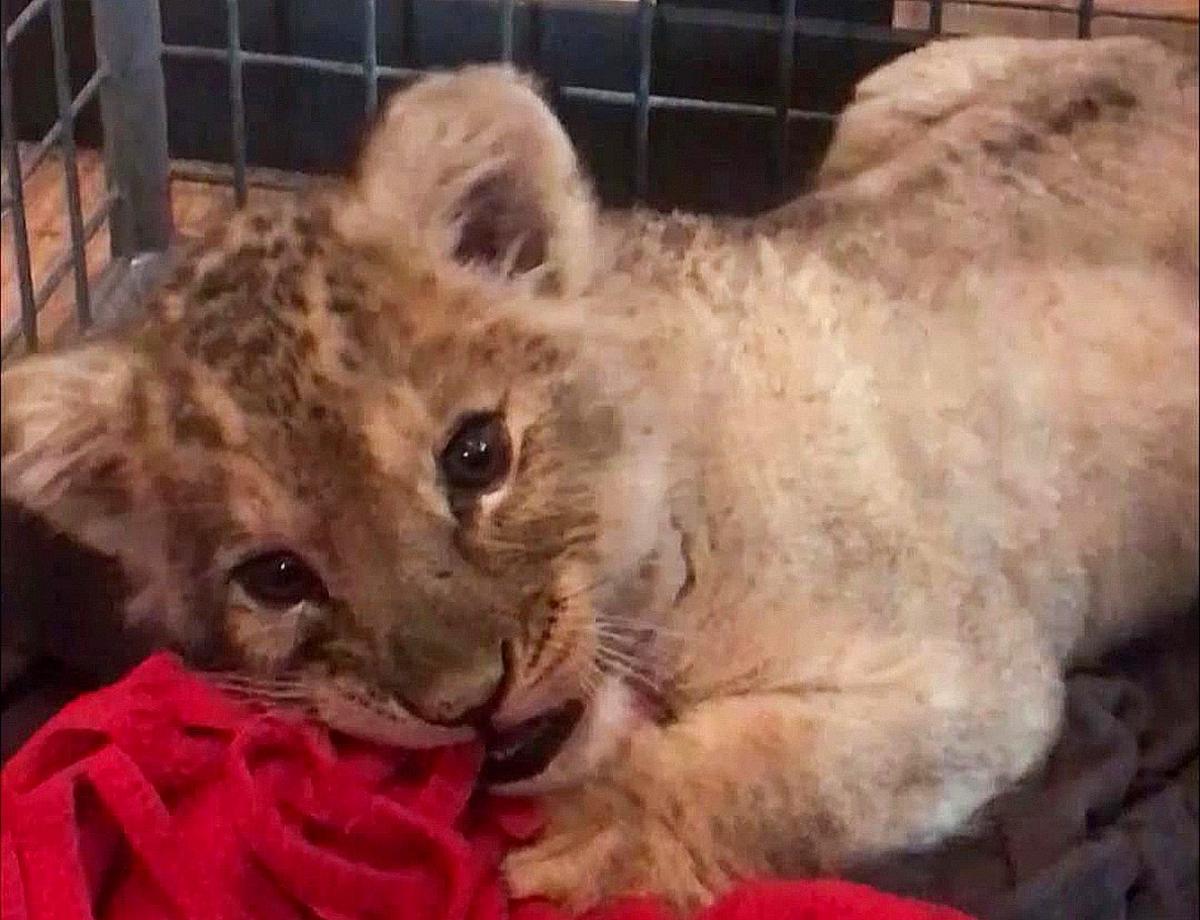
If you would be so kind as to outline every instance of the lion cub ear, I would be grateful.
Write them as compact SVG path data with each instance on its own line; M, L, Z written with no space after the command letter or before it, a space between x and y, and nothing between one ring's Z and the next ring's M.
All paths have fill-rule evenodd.
M363 154L349 207L338 214L343 234L393 248L403 257L418 259L434 270L482 272L492 280L532 282L541 289L574 290L587 283L592 269L596 206L567 135L529 80L504 66L477 66L427 77L393 97Z
M56 354L31 356L15 363L0 376L0 482L5 500L41 516L55 528L94 549L111 554L125 538L125 529L132 510L130 435L138 423L131 362L120 350L106 346L86 346Z

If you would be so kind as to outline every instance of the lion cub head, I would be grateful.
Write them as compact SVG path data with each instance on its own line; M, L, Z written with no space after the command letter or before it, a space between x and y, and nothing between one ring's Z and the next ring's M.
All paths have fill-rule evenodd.
M259 696L308 709L348 732L407 743L439 742L480 732L491 741L496 781L519 781L540 774L570 735L584 750L627 704L626 678L638 675L643 616L679 587L679 545L667 515L662 418L619 347L587 321L596 253L595 208L564 132L530 85L506 69L488 67L429 77L393 99L351 182L288 208L234 216L183 261L139 326L62 352L19 361L3 375L3 494L93 550L118 560L133 586L126 621L155 629L187 658Z

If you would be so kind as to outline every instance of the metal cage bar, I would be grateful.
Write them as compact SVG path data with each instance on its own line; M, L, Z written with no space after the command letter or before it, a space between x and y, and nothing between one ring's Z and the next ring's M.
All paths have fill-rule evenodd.
M651 76L653 49L653 35L656 12L656 0L638 0L637 20L639 61L634 113L635 127L635 195L640 199L647 198L649 183L649 131Z
M365 88L365 112L368 119L373 118L378 107L379 93L377 14L377 0L363 0L364 8L364 29L363 40L364 44L363 73Z
M781 14L769 13L749 13L744 11L696 6L678 6L663 2L658 8L658 14L664 25L688 25L702 28L731 29L746 32L757 32L772 36L778 35ZM895 41L900 34L892 26L806 15L796 12L796 35L814 38L826 38L842 40ZM920 33L915 33L911 36L915 41Z
M1079 0L1077 18L1077 36L1082 39L1090 38L1092 33L1092 23L1094 12L1094 0Z
M672 96L650 93L644 101L649 111L661 110L687 111L748 116L777 117L778 109L776 105L719 100L710 100ZM639 103L639 95L630 91L608 90L566 84L557 90L562 97L618 105L628 105L636 108ZM787 115L789 121L833 122L837 118L836 114L815 110L788 108Z
M777 100L775 118L775 139L773 169L773 179L777 190L783 187L786 180L790 133L789 112L792 94L796 33L796 7L798 0L784 0L778 40L778 51Z
M943 0L930 0L929 7L929 32L935 36L941 36L943 29Z
M81 329L87 329L91 323L91 312L83 218L74 132L74 122L71 111L72 99L69 78L63 0L52 0L50 7L53 64L58 112L59 144L62 155L70 239L69 255L74 275L76 315Z
M1081 3L1055 2L1039 2L1039 0L951 0L954 4L965 7L982 7L1016 10L1065 13L1078 16ZM1088 6L1092 8L1089 15L1092 19L1101 18L1152 21L1197 26L1197 17L1174 13L1151 12L1129 9L1095 9L1093 3L1089 2Z
M167 250L173 234L171 208L165 90L161 58L161 30L158 0L92 0L93 25L98 65L103 75L99 94L108 182L115 196L110 225L111 246L114 257L128 261Z
M1133 21L1160 22L1169 24L1197 26L1200 22L1196 17L1192 17L1182 14L1169 14L1132 10L1119 10L1097 9L1092 12L1093 19L1119 19Z
M5 30L4 40L9 43L13 42L49 4L49 0L32 0Z
M260 65L288 67L313 72L366 78L367 70L363 63L341 61L297 55L292 55L242 50L239 56L243 67ZM189 45L165 44L162 52L167 58L206 60L228 62L228 49ZM376 79L410 79L423 73L417 69L375 64Z
M500 0L500 29L501 47L500 60L505 63L513 63L515 53L515 14L516 0Z
M231 138L233 161L233 180L236 202L239 207L244 206L247 200L246 165L246 137L243 68L243 53L240 34L240 0L226 0L227 10L227 30L228 76L230 101Z
M215 163L196 160L174 160L171 165L171 176L180 180L227 186L232 184L232 167L227 164ZM252 187L283 191L296 191L303 188L305 184L303 176L298 173L264 167L255 167L247 169L247 181Z
M20 312L18 326L30 351L38 350L37 312L33 286L31 260L19 155L17 148L13 114L14 102L9 59L9 38L7 33L0 45L0 135L11 203L13 226L13 241L16 258L20 303Z

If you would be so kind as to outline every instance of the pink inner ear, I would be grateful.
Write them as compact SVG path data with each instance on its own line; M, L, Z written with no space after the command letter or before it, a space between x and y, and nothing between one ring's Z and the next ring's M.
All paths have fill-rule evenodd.
M526 195L512 176L502 173L482 179L469 191L462 204L463 226L454 254L459 262L498 266L512 256L512 273L521 274L531 271L544 263L547 253L548 228L543 214L535 202Z

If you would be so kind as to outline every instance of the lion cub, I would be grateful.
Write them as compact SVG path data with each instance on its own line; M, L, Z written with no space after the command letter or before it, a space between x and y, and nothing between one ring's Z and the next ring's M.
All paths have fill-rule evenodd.
M288 210L237 215L183 262L144 321L121 333L16 364L3 374L3 495L122 565L130 584L125 619L241 689L309 711L342 730L405 745L483 738L486 779L499 790L542 792L550 815L544 837L507 859L513 893L547 895L579 908L620 892L657 891L681 906L705 901L743 874L833 872L860 857L937 842L1039 761L1056 735L1064 665L1194 597L1197 587L1197 68L1142 40L1044 43L974 39L925 47L867 78L842 121L815 193L756 221L598 212L564 132L526 80L495 66L430 77L394 97L353 179ZM5 662L36 651L40 624L12 625Z

